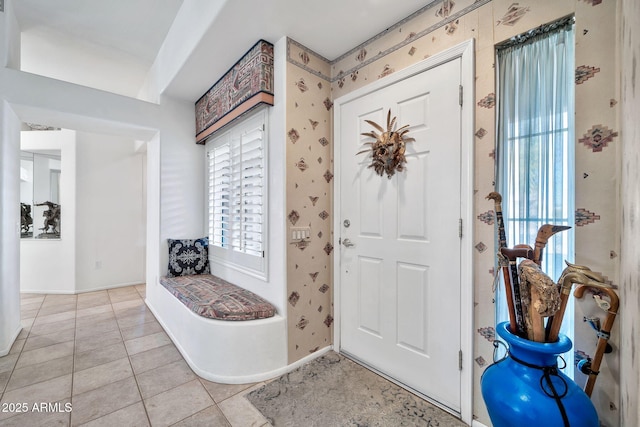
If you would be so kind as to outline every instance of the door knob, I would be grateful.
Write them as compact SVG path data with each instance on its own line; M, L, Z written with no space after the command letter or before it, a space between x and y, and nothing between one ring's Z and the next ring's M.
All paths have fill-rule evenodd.
M346 247L352 247L356 245L349 240L351 239L346 238L344 239L343 240L343 245Z

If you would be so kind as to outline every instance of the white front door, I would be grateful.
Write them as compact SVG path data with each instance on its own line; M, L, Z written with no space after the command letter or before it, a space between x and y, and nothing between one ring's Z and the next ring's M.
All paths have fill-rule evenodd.
M339 112L340 163L339 218L340 254L340 350L456 412L461 413L461 379L459 357L461 346L461 244L459 226L461 214L461 107L459 101L461 58L456 58L448 62L342 104ZM372 158L367 154L356 155L371 138L360 135L375 129L364 120L371 120L385 128L388 110L399 126L410 125L408 136L416 139L406 145L406 171L398 172L391 178L377 175L373 168L368 168Z

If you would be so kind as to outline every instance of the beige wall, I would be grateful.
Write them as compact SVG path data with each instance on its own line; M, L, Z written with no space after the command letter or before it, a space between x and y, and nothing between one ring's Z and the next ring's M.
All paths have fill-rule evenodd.
M319 324L328 313L332 289L330 257L323 250L331 231L329 218L318 223L318 212L331 212L331 183L321 177L330 167L332 110L327 111L323 101L328 97L332 100L470 38L476 39L475 192L474 206L476 218L474 239L475 335L474 416L487 425L489 421L479 389L480 377L492 360L494 332L494 310L492 289L494 258L494 225L486 218L494 206L484 197L494 189L495 105L495 44L543 24L573 13L576 17L576 65L582 77L576 83L576 209L581 212L575 228L576 261L606 275L614 284L618 283L620 243L619 236L618 164L620 153L618 58L616 54L617 31L616 22L618 2L611 0L522 0L517 3L506 0L443 0L434 4L332 61L327 61L291 41L289 50L287 76L290 92L287 109L287 130L296 129L301 137L295 142L287 140L287 210L299 213L298 224L316 223L323 229L314 231L311 245L302 251L289 244L288 291L296 301L295 308L289 303L289 363L331 342L331 328L322 329ZM605 358L594 394L594 401L604 426L619 426L619 350ZM595 314L604 319L589 298L577 306L575 350L592 356L597 338L582 321L582 316ZM601 130L607 145L594 146L587 137L592 130ZM619 348L619 331L617 323L611 340L615 348ZM310 167L302 172L295 165L302 157ZM330 142L324 149L317 141L322 135ZM330 289L319 295L318 289L326 283ZM314 131L310 125L309 118L320 123ZM314 207L309 196L320 196ZM314 282L309 275L317 270L319 275ZM584 383L584 375L578 374L577 382ZM319 230L324 234L322 238L314 237ZM331 80L331 93L326 91Z

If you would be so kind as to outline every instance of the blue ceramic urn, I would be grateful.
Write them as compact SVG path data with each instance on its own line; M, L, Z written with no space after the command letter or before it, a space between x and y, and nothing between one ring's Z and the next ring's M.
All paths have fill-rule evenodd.
M554 343L540 343L521 338L510 332L508 322L502 322L495 328L499 336L508 343L509 353L507 357L489 366L483 374L481 381L481 390L493 427L517 427L541 425L548 427L599 427L598 415L590 399L574 381L559 371L557 364L557 356L571 349L572 344L569 338L561 334L558 341Z

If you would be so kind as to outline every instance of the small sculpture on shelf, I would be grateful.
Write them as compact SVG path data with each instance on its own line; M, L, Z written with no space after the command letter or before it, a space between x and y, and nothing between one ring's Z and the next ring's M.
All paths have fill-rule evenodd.
M39 229L44 231L36 237L39 238L60 238L60 232L59 228L60 218L60 205L49 201L48 201L34 205L37 206L49 206L43 213L44 221L44 227Z
M20 203L21 207L21 237L32 237L33 233L32 226L33 228L33 220L31 214L31 205L23 203Z

